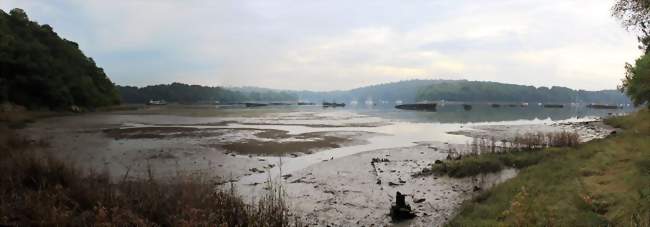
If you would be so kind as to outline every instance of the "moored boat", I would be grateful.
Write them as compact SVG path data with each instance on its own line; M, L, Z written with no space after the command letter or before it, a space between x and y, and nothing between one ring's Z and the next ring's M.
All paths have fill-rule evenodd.
M437 104L435 103L417 103L413 104L404 104L395 106L395 108L399 109L410 110L417 110L432 111L436 111L437 107Z

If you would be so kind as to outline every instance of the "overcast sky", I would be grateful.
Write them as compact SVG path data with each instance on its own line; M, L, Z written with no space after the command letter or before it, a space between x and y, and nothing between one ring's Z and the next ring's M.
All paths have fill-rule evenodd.
M430 78L484 80L540 86L557 85L590 90L615 88L623 76L625 62L630 62L640 55L635 36L625 30L609 15L613 0L412 0L408 1L356 0L232 0L0 0L0 8L6 11L16 7L25 9L30 18L42 24L50 24L63 37L77 42L88 56L93 57L115 83L122 85L145 85L176 82L207 85L252 86L287 89L334 90L415 78Z

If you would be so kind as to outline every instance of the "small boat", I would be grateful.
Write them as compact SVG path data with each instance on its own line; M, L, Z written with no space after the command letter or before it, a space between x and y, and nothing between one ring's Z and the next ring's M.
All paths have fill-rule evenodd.
M498 108L502 105L494 103L490 105L492 106L490 107L497 108Z
M167 105L167 102L164 100L151 100L147 102L147 105Z
M508 104L508 107L516 107L519 105L513 104Z
M244 103L246 107L259 107L268 106L268 104L260 103Z
M437 104L435 103L418 103L414 104L404 104L395 106L395 108L399 109L410 110L415 110L432 111L436 111L437 109Z
M311 102L298 102L297 105L315 105L315 103Z
M278 106L291 105L290 103L280 102L273 102L268 104L269 105Z
M592 104L594 103L586 105L588 108L599 109L615 109L622 108L622 106L620 107L616 105L598 104Z
M562 104L543 104L543 107L546 108L562 108L565 106Z
M322 105L324 107L345 107L345 103L328 102L323 102Z
M472 105L468 104L464 104L462 105L465 111L470 111L472 109Z

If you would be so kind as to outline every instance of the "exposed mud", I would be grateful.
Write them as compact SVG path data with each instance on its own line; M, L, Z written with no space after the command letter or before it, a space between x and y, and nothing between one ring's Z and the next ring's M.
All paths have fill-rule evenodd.
M509 169L499 173L461 179L442 177L411 177L414 173L438 159L445 158L443 151L447 145L442 143L400 148L376 150L349 156L344 159L335 159L315 165L292 175L286 179L286 187L292 204L300 210L307 223L320 226L382 226L386 225L423 226L440 226L453 216L460 203L483 190L514 176L516 172ZM418 217L410 221L399 223L391 223L389 209L397 191L407 195L407 201L414 209ZM373 158L385 159L380 162L372 162Z
M49 150L54 154L83 168L107 171L117 179L146 176L148 170L152 170L158 178L180 174L199 174L206 177L219 177L221 182L234 182L244 197L255 197L269 178L283 183L289 197L288 202L307 223L323 226L383 226L387 225L440 226L454 215L461 202L494 185L516 175L516 170L508 169L498 173L460 179L441 177L413 177L412 175L439 159L444 159L449 151L463 150L472 137L508 138L528 132L575 130L585 139L601 137L612 133L598 122L576 123L571 119L560 123L550 119L516 120L493 123L465 123L461 117L449 124L436 121L441 113L415 113L389 112L398 120L379 117L385 112L375 112L373 117L348 110L336 110L316 108L220 109L209 106L171 106L165 107L146 107L109 113L90 114L51 118L36 122L21 132L36 139L47 139L50 143ZM407 195L407 200L415 210L418 217L408 222L391 223L388 212L397 190Z
M265 140L249 139L235 143L231 143L223 145L212 145L215 146L220 147L226 150L235 152L239 154L254 154L275 156L289 154L296 156L300 154L310 154L317 151L327 149L338 148L347 144L352 144L355 140L354 138L346 137L334 136L326 132L321 132L305 133L294 136L288 137L286 132L268 131L256 134L261 137L271 139L273 140Z
M201 129L186 127L139 127L135 128L116 128L106 129L102 131L109 137L117 139L163 139L189 137L199 137L218 136L222 135L227 132L223 130L217 129Z
M477 138L493 138L497 141L505 140L509 140L527 133L545 133L565 131L576 132L578 135L581 142L589 141L594 139L603 138L611 134L615 129L610 126L606 125L600 120L590 120L588 121L562 122L535 124L499 125L476 125L464 128L463 130L450 131L449 134L460 135Z

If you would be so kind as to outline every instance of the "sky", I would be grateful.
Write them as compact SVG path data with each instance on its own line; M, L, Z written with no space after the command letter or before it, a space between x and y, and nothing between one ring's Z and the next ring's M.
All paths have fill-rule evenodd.
M589 90L614 89L624 74L624 63L634 61L641 53L635 35L625 30L609 12L614 0L391 0L338 0L316 1L293 0L10 0L0 0L0 8L7 12L13 8L24 8L31 20L51 25L60 36L78 43L85 54L94 59L116 84L140 86L176 82L215 86L254 86L280 89L307 90L337 90L410 79L461 79L510 83L539 86L561 86Z

